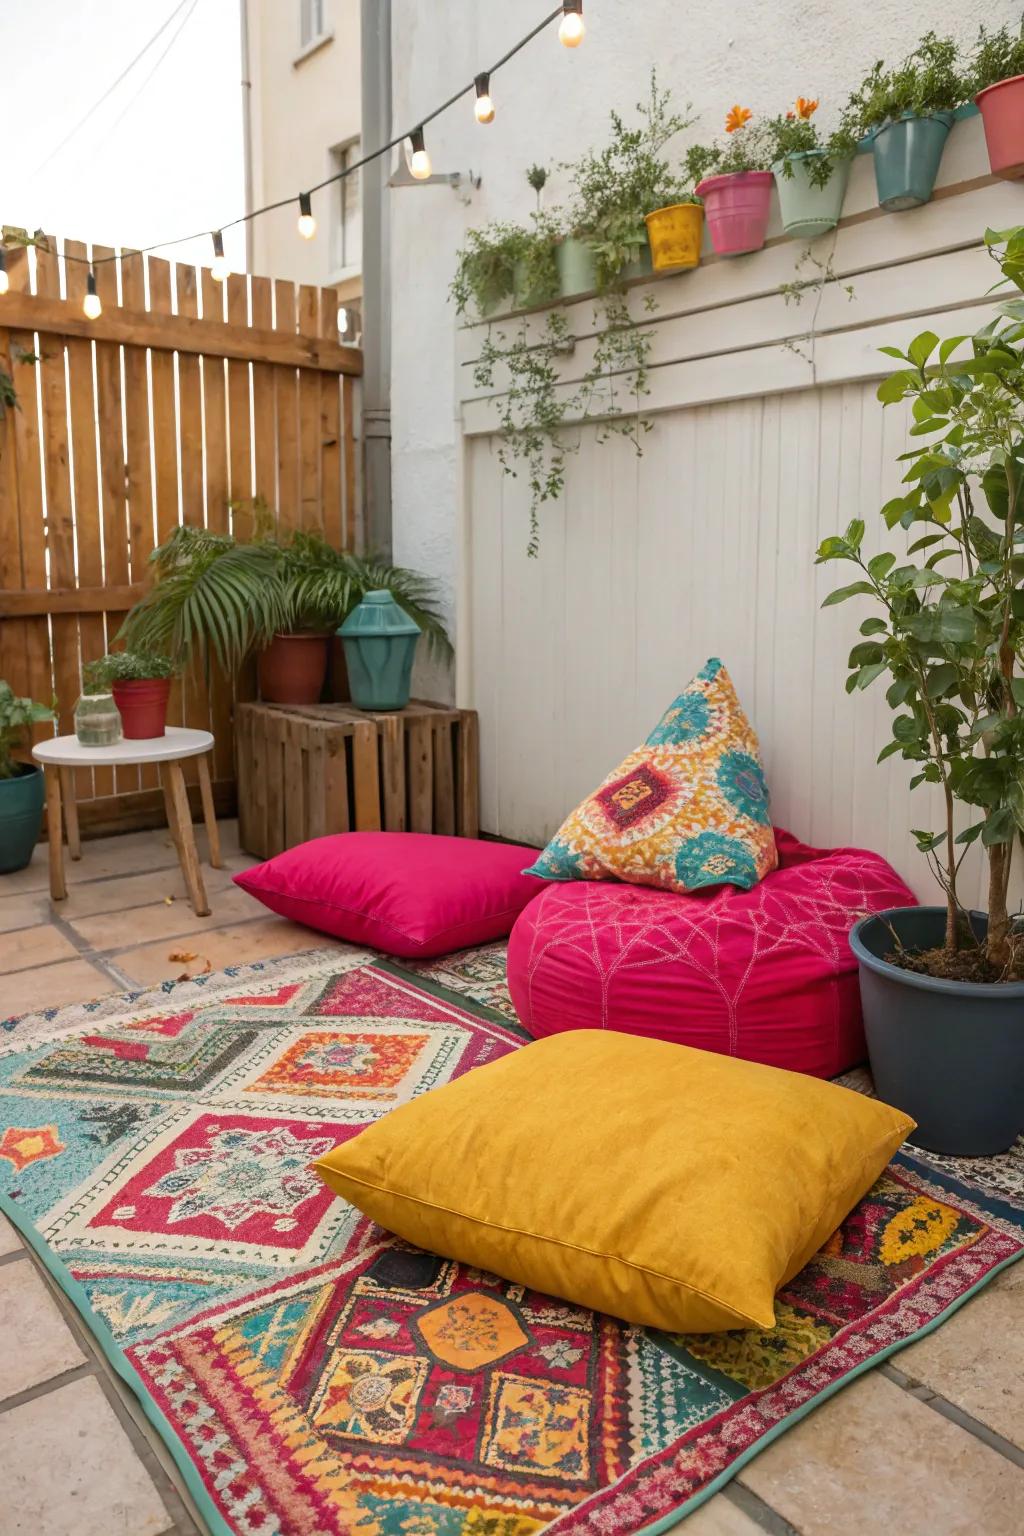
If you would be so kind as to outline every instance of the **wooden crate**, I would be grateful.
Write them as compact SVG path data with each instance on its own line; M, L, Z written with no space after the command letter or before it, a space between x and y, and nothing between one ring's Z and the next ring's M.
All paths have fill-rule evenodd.
M416 700L401 712L366 713L347 703L300 706L239 703L235 719L240 844L249 853L265 859L313 837L351 830L417 831L476 836L478 831L478 726L476 713Z

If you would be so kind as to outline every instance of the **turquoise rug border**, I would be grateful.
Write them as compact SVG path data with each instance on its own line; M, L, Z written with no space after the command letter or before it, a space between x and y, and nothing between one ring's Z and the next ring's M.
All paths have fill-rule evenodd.
M0 1212L6 1215L72 1304L111 1368L129 1387L170 1454L195 1505L212 1536L238 1536L238 1532L226 1522L206 1488L179 1436L164 1416L136 1370L91 1305L84 1290L11 1199L0 1190ZM935 1331L1002 1271L1024 1258L1024 1246L1020 1252L1002 1261L952 1303L937 1317L911 1335L883 1349L794 1410L748 1448L704 1488L672 1512L637 1530L632 1536L662 1536L729 1484L744 1466L816 1408L882 1362ZM521 1031L489 1007L450 991L438 982L379 956L372 963L464 1008L505 1025L514 1034ZM125 1003L136 1002L142 992L124 993ZM896 1156L917 1167L916 1158L898 1152ZM280 960L301 959L303 951ZM161 991L166 998L173 991L174 985Z

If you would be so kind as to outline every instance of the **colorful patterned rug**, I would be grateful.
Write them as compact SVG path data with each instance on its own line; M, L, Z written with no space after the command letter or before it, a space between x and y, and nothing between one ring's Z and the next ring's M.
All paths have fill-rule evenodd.
M216 1536L620 1536L664 1531L702 1502L765 1445L847 1381L937 1325L1024 1248L1024 1155L956 1166L940 1159L902 1153L812 1263L779 1296L775 1329L694 1336L649 1333L406 1246L327 1193L309 1165L395 1104L521 1045L504 982L504 947L493 945L452 959L405 968L344 947L243 968L131 996L26 1016L0 1025L0 1202L72 1300L168 1445L203 1516Z

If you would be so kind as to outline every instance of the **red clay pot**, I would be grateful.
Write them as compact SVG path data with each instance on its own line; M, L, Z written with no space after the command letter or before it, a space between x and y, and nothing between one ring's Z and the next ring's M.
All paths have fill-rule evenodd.
M982 116L991 169L996 176L1005 179L1018 179L1024 175L1024 75L1019 75L998 82L982 90L975 99Z
M129 740L150 739L164 736L172 678L116 681L112 685L114 701L121 716L124 738Z
M299 634L292 635L278 634L260 654L258 661L259 690L262 701L283 704L313 704L320 700L327 669L328 645L327 636Z

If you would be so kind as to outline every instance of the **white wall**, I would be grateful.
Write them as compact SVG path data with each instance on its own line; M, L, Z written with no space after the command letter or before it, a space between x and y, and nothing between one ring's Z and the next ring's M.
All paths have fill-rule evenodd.
M395 558L438 575L456 612L461 698L482 712L484 827L509 836L539 841L647 730L708 654L722 654L763 739L778 821L819 842L861 841L885 851L920 889L923 870L904 829L928 821L928 807L908 807L902 764L873 765L886 726L883 696L846 699L844 659L856 629L851 608L816 611L831 577L812 568L817 539L860 514L877 537L876 511L895 486L902 424L874 403L879 342L911 336L931 319L941 332L970 329L991 274L977 243L985 226L1024 219L1020 187L990 184L977 118L956 126L943 164L941 200L911 214L884 216L875 207L869 159L856 162L835 252L836 268L855 285L855 300L829 288L818 315L813 367L783 343L811 323L804 307L788 310L778 292L803 248L774 229L766 252L651 285L659 306L650 404L658 418L639 461L622 442L598 448L587 435L570 464L564 504L543 507L540 559L526 561L526 494L497 467L494 406L474 399L469 366L480 336L457 329L444 297L464 230L497 217L525 217L533 199L521 172L533 161L572 157L604 139L608 108L627 108L644 92L652 60L681 103L691 98L705 119L693 136L710 137L734 100L773 113L798 93L820 95L824 122L878 55L898 56L937 18L926 0L851 11L841 3L734 3L725 21L667 1L588 0L588 39L574 55L543 35L494 81L497 119L488 129L474 125L469 101L436 123L427 138L436 170L479 171L484 183L468 208L443 186L393 192ZM424 6L395 0L395 116L401 127L500 53L538 17L528 0L487 8L456 0ZM968 3L946 18L972 37L979 21L1014 20L1016 3ZM581 373L591 305L568 309L578 346L566 376Z

